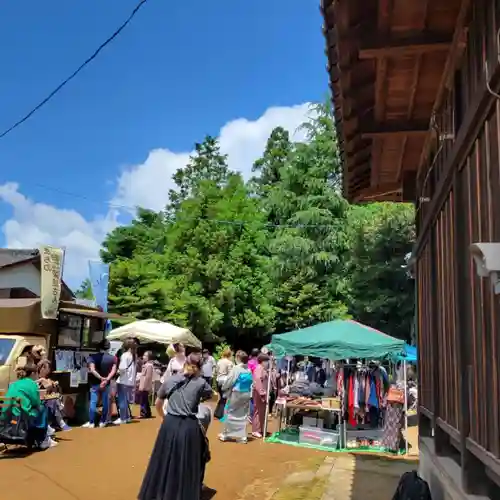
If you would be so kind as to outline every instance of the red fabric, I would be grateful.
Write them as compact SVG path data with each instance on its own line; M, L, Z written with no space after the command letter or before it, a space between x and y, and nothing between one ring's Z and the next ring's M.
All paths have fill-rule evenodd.
M379 409L382 405L382 397L381 382L380 377L376 377L375 382L376 389L376 393L379 404Z
M349 376L348 389L348 403L349 423L354 426L356 425L356 422L354 414L354 381L353 376Z

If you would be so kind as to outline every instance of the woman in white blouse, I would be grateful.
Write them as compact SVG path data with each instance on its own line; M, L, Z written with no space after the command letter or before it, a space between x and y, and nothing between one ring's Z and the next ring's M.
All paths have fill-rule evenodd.
M176 374L184 372L183 371L186 360L185 351L184 345L179 343L172 346L175 354L170 360L164 373L161 379L162 384L168 377Z
M232 350L228 347L221 352L221 357L217 363L216 370L216 375L217 387L219 395L218 403L214 413L215 418L220 419L224 416L224 410L226 403L226 399L223 394L222 387L227 379L229 374L233 368L234 364L232 360Z

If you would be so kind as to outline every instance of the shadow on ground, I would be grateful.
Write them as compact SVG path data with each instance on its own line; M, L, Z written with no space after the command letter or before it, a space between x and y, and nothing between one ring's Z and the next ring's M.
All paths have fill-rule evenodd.
M346 497L346 500L365 500L368 498L371 500L391 500L395 492L401 476L406 472L418 469L418 461L402 459L403 458L392 459L382 456L353 456L353 468L351 478L351 486L350 497Z

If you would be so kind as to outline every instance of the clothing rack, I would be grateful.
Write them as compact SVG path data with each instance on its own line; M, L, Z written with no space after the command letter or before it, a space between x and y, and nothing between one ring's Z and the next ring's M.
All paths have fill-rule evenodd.
M408 441L408 406L407 383L407 361L403 359L404 395L404 406L403 404L404 416L405 442L405 454L408 455L409 448ZM384 368L380 365L372 366L376 360L359 364L358 362L354 363L342 363L338 361L334 361L330 360L331 364L336 362L341 363L340 368L344 368L344 367L361 369L359 368L371 369L375 368L377 369ZM345 414L346 410L345 406L345 398L342 398L342 405L339 425L344 446L346 444L347 438L347 427L345 424ZM266 409L264 423L264 431L263 440L266 437L267 431L269 412L269 401L271 385L271 378L269 375L266 399ZM276 359L275 357L271 357L269 370L275 368ZM385 368L384 369L389 377L389 374Z

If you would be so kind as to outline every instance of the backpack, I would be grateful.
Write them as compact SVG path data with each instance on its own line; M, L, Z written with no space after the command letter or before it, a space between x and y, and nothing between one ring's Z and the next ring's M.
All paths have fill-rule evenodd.
M418 476L416 471L404 473L401 477L397 488L392 500L432 500L430 490L427 482Z
M21 410L19 415L14 415L13 410L13 406L9 406L0 417L0 443L9 444L28 444L29 422L29 418L25 411Z

